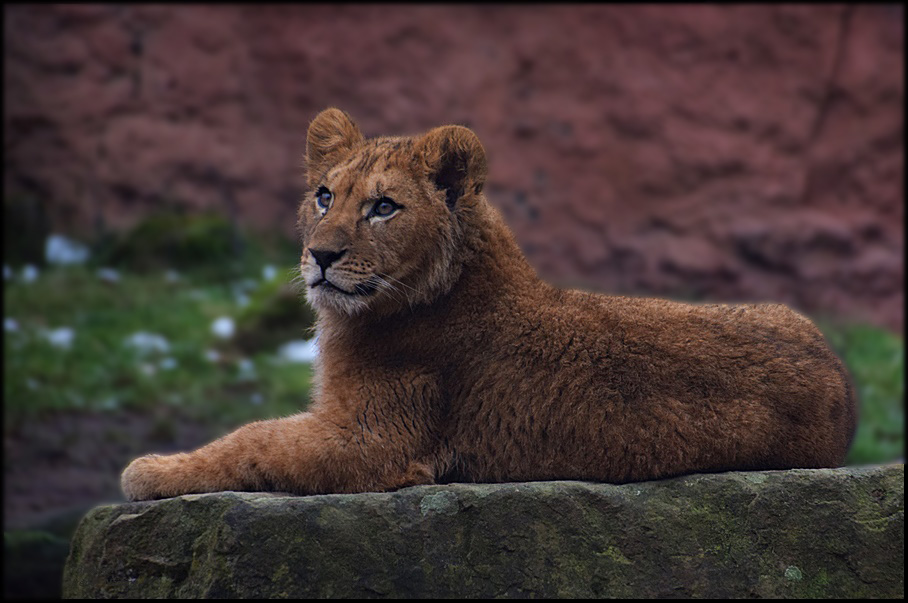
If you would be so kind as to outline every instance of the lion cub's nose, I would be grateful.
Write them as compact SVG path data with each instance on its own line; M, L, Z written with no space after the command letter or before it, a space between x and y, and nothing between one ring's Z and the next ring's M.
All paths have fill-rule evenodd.
M324 250L320 250L309 248L310 253L324 272L333 263L343 256L347 250L343 249L339 251Z

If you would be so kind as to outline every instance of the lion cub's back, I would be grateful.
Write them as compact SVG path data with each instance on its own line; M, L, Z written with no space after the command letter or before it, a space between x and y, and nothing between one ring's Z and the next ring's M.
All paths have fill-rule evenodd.
M746 422L748 407L772 424L764 427L791 436L826 442L819 464L824 466L841 462L853 435L856 422L855 400L849 377L842 362L830 348L819 329L806 317L781 304L689 304L664 300L640 298L606 298L600 301L612 317L620 340L615 347L638 359L627 376L653 382L649 392L654 405L663 396L693 404L703 400L715 409L724 404L729 410L728 420Z
M576 478L621 482L655 478L697 471L835 466L841 463L854 432L854 403L847 375L815 326L807 319L782 305L695 305L655 299L600 296L574 291L551 291L547 305L537 300L514 311L514 327L501 332L476 374L459 405L461 414L452 438L475 471L466 471L466 477L479 480Z
M817 327L807 318L781 304L688 304L658 299L604 298L600 302L615 322L619 340L614 347L627 355L623 368L612 367L614 377L625 383L644 382L636 407L649 410L650 425L676 421L677 446L685 447L684 436L695 439L704 453L696 463L721 468L769 468L837 466L841 464L855 431L856 411L852 386L842 363L831 350ZM628 430L641 417L631 415ZM698 430L693 423L709 426Z

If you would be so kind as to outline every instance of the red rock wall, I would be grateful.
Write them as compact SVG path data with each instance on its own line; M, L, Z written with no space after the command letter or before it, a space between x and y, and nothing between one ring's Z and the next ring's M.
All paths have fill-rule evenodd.
M250 226L290 232L302 185L300 166L308 120L331 104L351 112L367 135L415 133L446 122L472 126L486 146L490 161L489 199L502 209L534 266L550 281L607 291L719 300L777 300L807 311L903 329L904 101L903 12L901 6L435 6L228 5L224 6L5 6L5 192L33 192L47 198L58 230L86 229L100 215L113 226L124 226L167 200L234 212Z

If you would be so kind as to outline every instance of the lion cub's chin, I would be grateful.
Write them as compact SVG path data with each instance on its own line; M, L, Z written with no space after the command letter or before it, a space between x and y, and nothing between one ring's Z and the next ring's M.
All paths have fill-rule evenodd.
M350 316L355 316L363 313L369 310L370 306L369 300L373 296L351 296L335 290L321 286L317 287L307 287L306 292L307 301L318 311L324 311L329 310L338 313Z

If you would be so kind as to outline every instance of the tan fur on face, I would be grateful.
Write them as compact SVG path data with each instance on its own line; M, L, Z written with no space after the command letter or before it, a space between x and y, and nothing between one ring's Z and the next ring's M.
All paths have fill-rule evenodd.
M474 133L457 125L437 128L422 136L365 139L346 113L330 108L313 120L307 138L307 192L297 212L302 244L301 266L309 300L317 310L320 353L311 410L289 418L252 423L192 453L138 458L123 472L122 485L129 500L220 490L274 490L307 493L377 491L440 481L501 481L576 479L622 482L661 478L690 472L840 466L856 427L855 401L847 374L812 322L782 305L692 305L663 300L619 297L556 289L537 279L498 213L481 194L486 175L485 153ZM386 221L366 217L382 195L402 206ZM341 254L323 273L309 250ZM323 187L334 195L331 207L322 212L314 196ZM324 277L339 291L318 283Z

